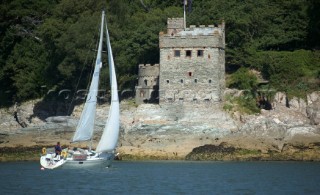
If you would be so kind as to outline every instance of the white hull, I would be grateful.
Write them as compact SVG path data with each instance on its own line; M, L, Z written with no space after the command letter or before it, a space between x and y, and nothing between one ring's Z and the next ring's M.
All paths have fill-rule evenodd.
M51 153L47 154L46 154L42 156L41 155L40 162L40 163L43 168L50 169L54 169L59 167L66 163L66 159L55 157L55 154Z
M68 157L64 159L61 156L61 160L59 160L52 158L48 158L48 154L46 155L41 156L40 161L41 166L46 169L54 169L59 167L64 168L71 168L92 167L102 167L100 168L110 167L114 158L114 154L112 153L100 153L102 154L97 154L93 156L88 155L86 159L83 159L75 160L72 155L69 155Z

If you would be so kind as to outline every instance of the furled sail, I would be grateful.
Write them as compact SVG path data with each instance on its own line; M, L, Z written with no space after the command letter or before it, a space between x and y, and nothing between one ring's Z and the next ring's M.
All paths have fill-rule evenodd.
M105 126L102 136L98 145L96 149L96 152L109 152L114 150L117 144L119 133L119 125L120 121L119 110L119 102L117 84L113 56L109 36L107 25L106 26L107 48L108 52L109 74L110 72L111 94L111 102L108 119Z
M94 125L96 109L96 106L98 90L99 81L100 69L102 65L102 61L101 56L102 52L103 32L104 17L105 19L104 12L102 14L100 32L100 37L97 56L94 71L91 82L88 94L86 100L86 102L76 129L76 131L73 137L72 142L76 142L90 140L93 134Z

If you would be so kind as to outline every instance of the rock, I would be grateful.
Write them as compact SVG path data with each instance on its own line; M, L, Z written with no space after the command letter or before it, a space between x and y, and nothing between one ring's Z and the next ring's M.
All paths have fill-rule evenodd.
M47 122L56 123L66 123L72 118L69 116L56 116L52 117L49 117L45 119Z
M277 92L274 97L274 99L273 103L277 105L280 104L278 105L286 106L287 104L287 95L286 97L285 93L281 92ZM274 107L275 109L275 106Z
M286 127L278 120L280 119L273 120L272 118L268 118L263 116L262 116L255 118L255 117L245 123L239 130L238 134L245 135L249 135L255 137L262 137L267 138L265 137L271 138L269 137L280 139L278 138L282 139L285 137L285 133Z
M272 110L262 110L261 114L247 115L234 112L234 119L218 104L170 105L142 104L136 107L125 101L121 102L121 128L119 145L118 149L122 156L131 155L145 156L155 159L182 159L195 148L207 145L214 145L215 151L220 147L232 147L236 150L231 156L225 152L224 160L240 159L242 154L246 153L245 159L263 158L271 150L274 159L284 157L279 155L284 146L298 141L302 145L315 141L320 137L319 126L319 102L318 93L308 96L308 100L313 102L304 108L304 104L299 103L300 99L292 99L290 108L286 107L286 96L282 93L277 93L274 104L278 105ZM14 108L0 109L0 132L9 136L1 136L0 147L5 146L42 144L54 142L58 139L68 144L81 113L82 105L75 107L71 117L54 116L46 117L43 121L44 113L39 118L33 111L34 101L20 105L22 119L27 121L28 128L22 128L18 125L13 116ZM99 140L105 121L108 116L108 104L97 105L97 117L94 141ZM238 95L242 91L232 90L228 94ZM36 113L43 113L39 109ZM217 154L214 158L218 159ZM223 142L228 143L220 145Z
M313 136L320 135L320 129L315 127L316 126L300 126L296 127L288 128L286 131L286 139L289 139L295 136L300 135L312 137Z
M307 115L310 120L310 123L313 125L319 125L320 123L320 99L317 99L317 101L315 101L308 106L307 107L306 111Z
M293 97L295 98L292 98L289 102L289 107L292 109L300 111L302 114L306 115L306 109L307 105L305 101L306 100L302 100L304 99Z
M312 93L307 95L307 99L308 105L309 105L316 101L320 99L320 91L315 91L317 92L312 92Z

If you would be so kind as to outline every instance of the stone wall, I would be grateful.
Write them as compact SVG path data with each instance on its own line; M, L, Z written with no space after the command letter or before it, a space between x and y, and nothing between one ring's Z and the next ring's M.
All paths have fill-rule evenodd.
M224 48L223 42L223 38L221 35L222 31L214 30L214 33L211 33L207 35L192 35L192 33L188 34L186 34L186 36L177 35L173 36L169 35L160 35L159 40L159 46L160 48L181 47L196 47L200 48L205 47L213 47Z
M184 22L183 18L168 18L167 23L167 34L171 35L172 33L172 35L177 33L183 30L184 26Z
M220 102L222 99L223 92L225 87L225 46L224 23L217 27L213 25L197 27L193 25L186 29L176 34L173 33L167 34L160 33L159 39L160 55L160 69L159 96L160 104L173 103L197 103ZM172 22L168 20L168 32L172 32L169 29L169 23Z

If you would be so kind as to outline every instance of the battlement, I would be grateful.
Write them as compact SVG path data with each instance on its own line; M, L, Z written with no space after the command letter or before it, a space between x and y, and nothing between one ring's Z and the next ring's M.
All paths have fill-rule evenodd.
M215 25L200 25L198 26L194 25L190 25L189 28L186 28L186 32L188 30L192 30L196 28L204 29L206 28L215 29L213 28L224 30L225 26L224 22L221 23L223 24Z
M220 32L213 32L205 35L206 34L198 33L197 35L191 34L193 33L178 34L174 36L166 35L160 35L159 38L159 45L160 49L163 48L178 48L176 47L185 48L205 47L220 48L225 48L225 44L224 33Z
M225 21L218 25L200 25L198 26L194 25L190 25L188 28L184 29L183 24L183 18L168 18L167 23L168 24L167 29L167 33L161 32L159 34L159 44L160 48L189 47L193 48L194 47L206 47L225 48Z
M158 64L139 64L139 69L142 68L155 67L160 67L160 65Z
M141 77L157 77L159 76L160 66L159 64L139 64L139 72L138 76Z
M184 19L182 18L168 18L167 21L167 28L170 29L183 29L184 27Z

